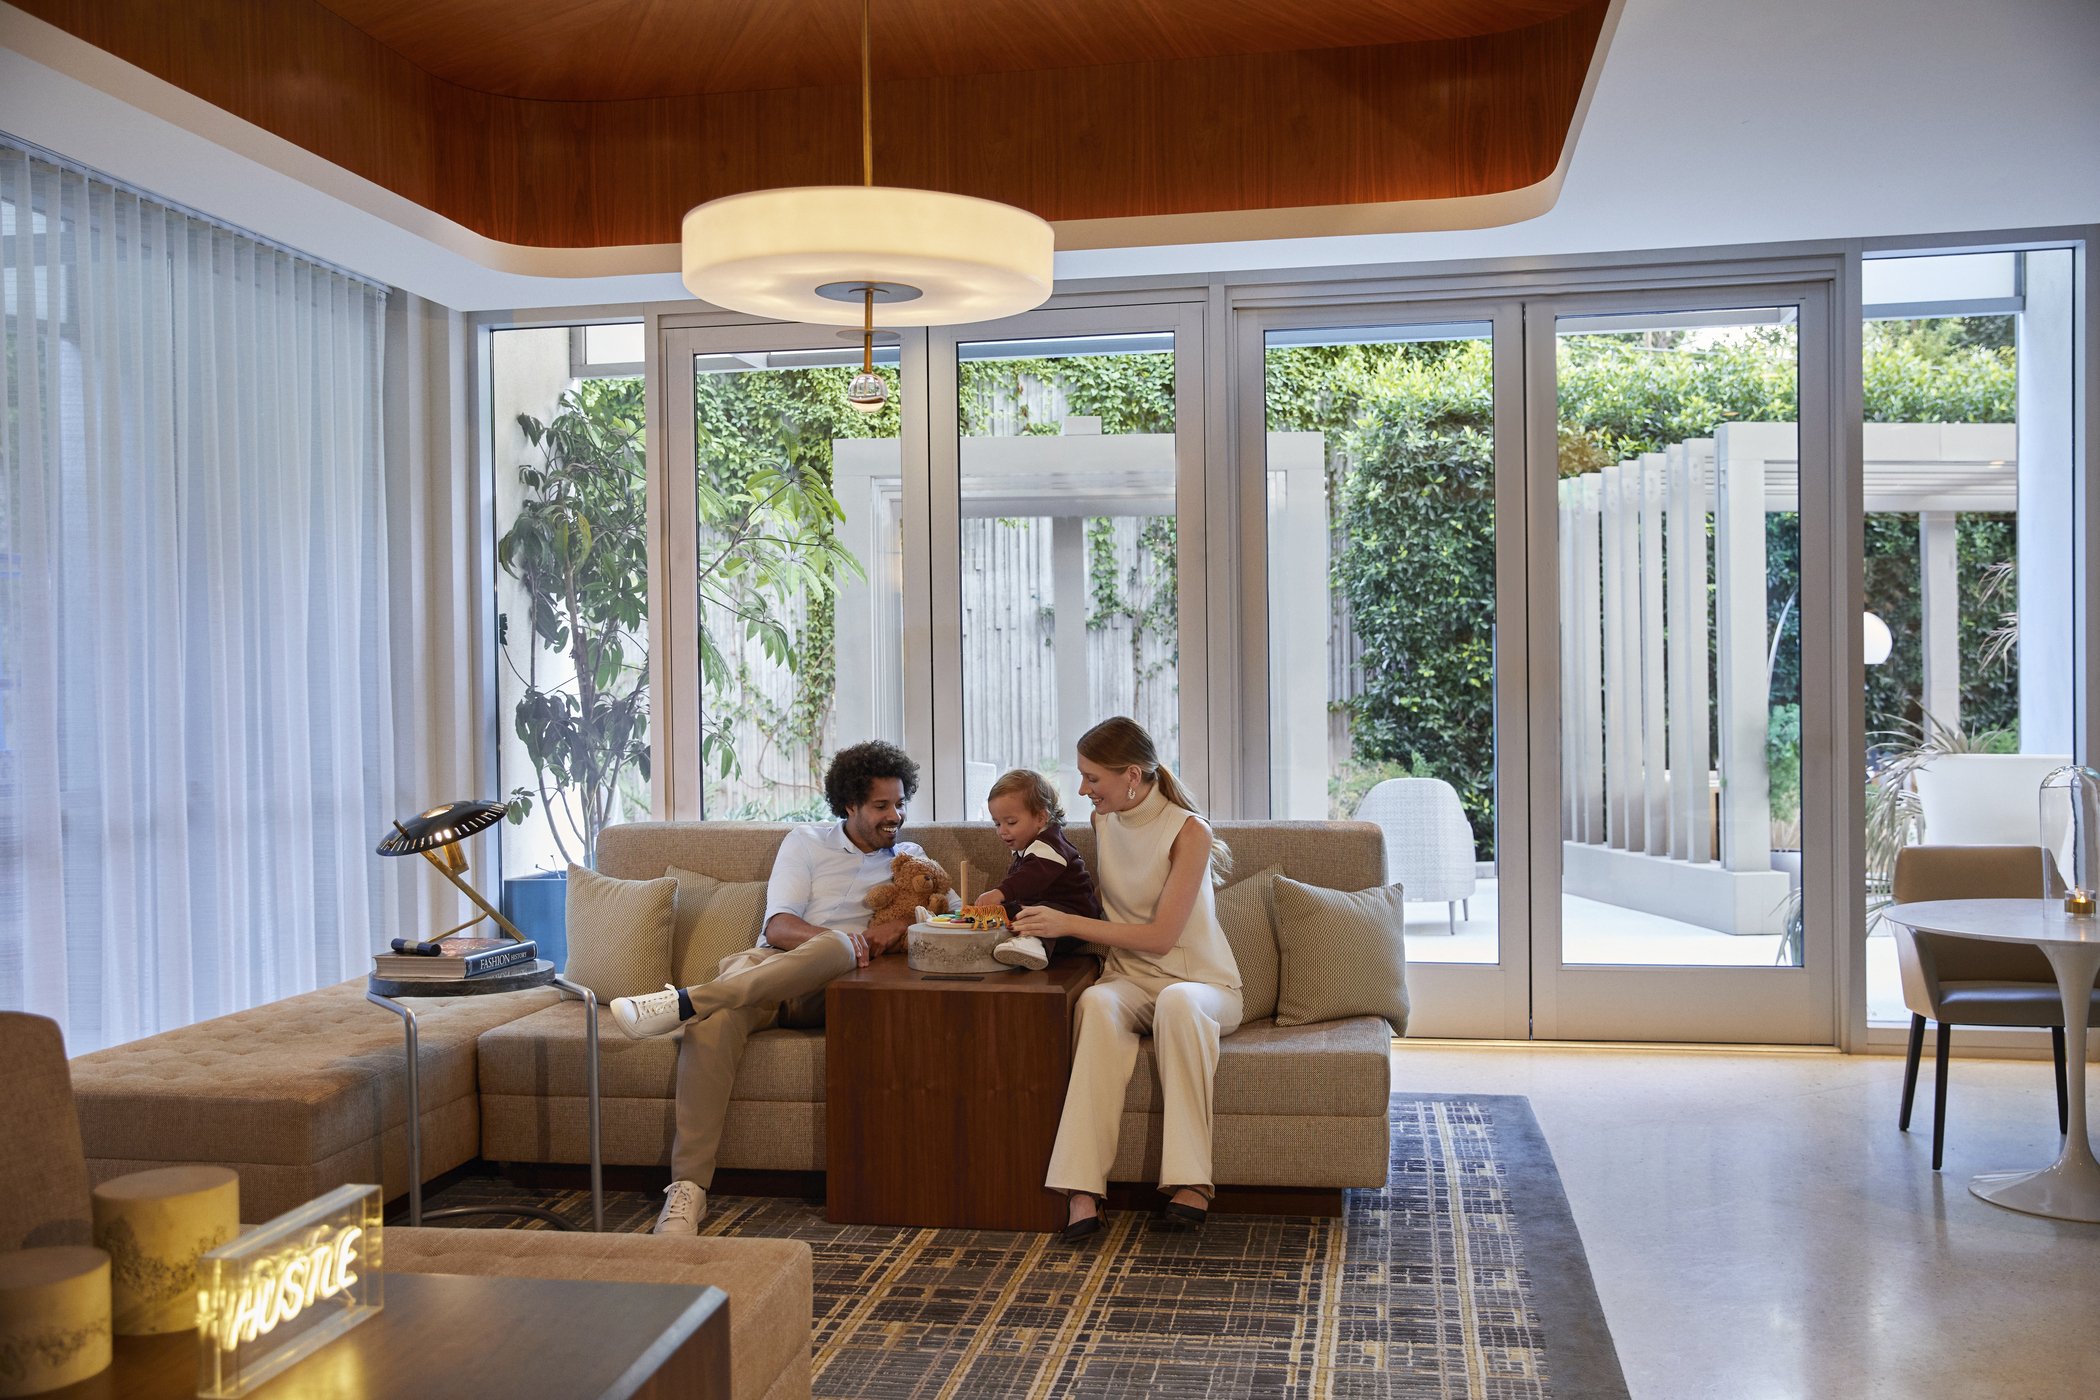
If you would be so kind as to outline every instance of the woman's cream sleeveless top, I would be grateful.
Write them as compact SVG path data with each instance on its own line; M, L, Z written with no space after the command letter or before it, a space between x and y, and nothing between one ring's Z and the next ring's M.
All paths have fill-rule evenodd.
M1096 836L1099 887L1108 921L1129 924L1150 924L1169 875L1172 846L1193 813L1171 803L1156 786L1142 802L1128 811L1097 815L1093 823ZM1214 889L1207 872L1177 945L1160 958L1127 949L1103 949L1107 971L1141 975L1162 975L1239 991L1242 984L1232 951L1216 915Z

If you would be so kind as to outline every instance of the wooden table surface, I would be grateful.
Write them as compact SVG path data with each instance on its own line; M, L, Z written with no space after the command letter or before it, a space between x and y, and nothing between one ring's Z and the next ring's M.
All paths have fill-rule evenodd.
M826 995L827 1214L833 1222L1052 1231L1065 1223L1065 1202L1042 1186L1069 1076L1073 1005L1099 975L1099 962L1090 956L1059 957L1045 971L948 975L914 972L902 956L889 956L830 983Z
M696 1286L400 1273L383 1276L383 1311L249 1393L258 1400L664 1400L730 1396L728 1297L717 1288ZM193 1400L199 1372L196 1334L188 1331L154 1337L118 1337L112 1368L78 1385L46 1393L50 1400Z

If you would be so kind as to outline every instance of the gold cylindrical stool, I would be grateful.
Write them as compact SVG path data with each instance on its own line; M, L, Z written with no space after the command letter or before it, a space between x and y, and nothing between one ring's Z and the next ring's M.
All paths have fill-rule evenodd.
M78 1383L108 1368L112 1359L110 1264L104 1251L83 1245L25 1249L0 1255L0 1398L32 1396Z
M125 1175L96 1186L93 1191L94 1241L110 1256L113 1327L116 1335L149 1335L193 1329L196 1322L198 1256L233 1239L240 1232L238 1174L222 1166L196 1165L164 1168Z

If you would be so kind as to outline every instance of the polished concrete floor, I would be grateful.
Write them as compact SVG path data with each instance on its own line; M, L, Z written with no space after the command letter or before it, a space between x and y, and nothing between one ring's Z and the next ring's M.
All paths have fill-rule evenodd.
M1910 1134L1895 1128L1903 1062L1893 1057L1401 1042L1394 1050L1395 1088L1528 1096L1556 1159L1635 1400L1816 1400L1861 1397L2036 1400L2100 1395L2100 1229L2011 1213L1978 1200L1965 1188L1975 1172L2047 1165L2059 1148L2047 1062L1959 1060L1953 1064L1945 1170L1930 1171L1930 1056Z

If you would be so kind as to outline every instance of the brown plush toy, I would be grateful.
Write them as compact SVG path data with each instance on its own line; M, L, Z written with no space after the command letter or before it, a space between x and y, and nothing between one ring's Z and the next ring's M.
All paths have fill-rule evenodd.
M933 860L901 853L893 859L890 880L875 886L864 896L864 903L871 911L870 925L879 925L899 920L910 922L919 906L944 910L953 885L944 869Z

